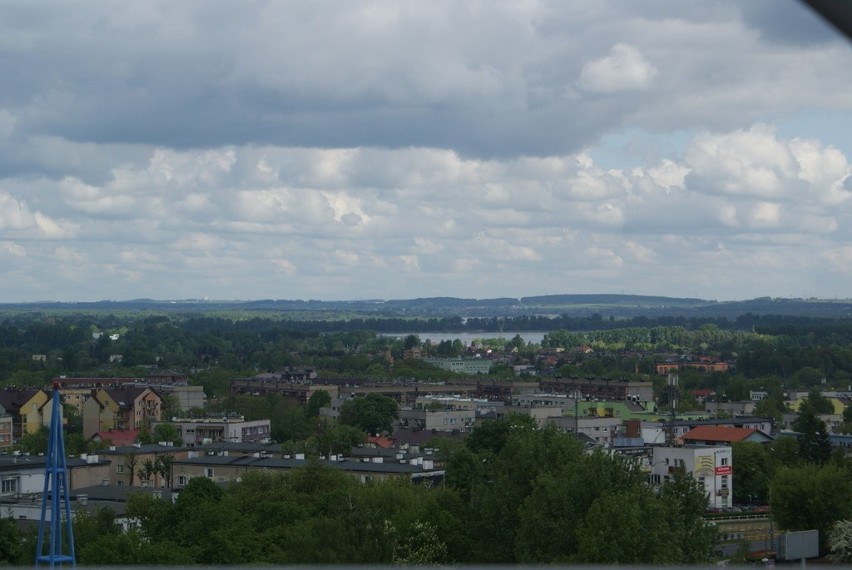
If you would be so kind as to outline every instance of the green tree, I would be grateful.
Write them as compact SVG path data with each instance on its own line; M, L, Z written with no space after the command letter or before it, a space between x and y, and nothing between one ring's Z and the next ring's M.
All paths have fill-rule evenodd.
M755 405L754 411L754 415L761 417L768 417L773 419L776 423L780 424L782 419L783 414L789 412L784 400L783 392L779 388L778 390L770 391L769 395Z
M852 482L847 471L831 464L821 465L808 464L798 468L785 468L776 473L770 488L770 503L774 518L780 528L793 531L814 529L819 531L821 546L825 551L830 530L837 521L852 518Z
M165 442L172 443L177 446L183 445L183 441L181 437L181 433L179 428L175 424L167 422L155 424L153 432L153 440L156 442Z
M422 522L417 520L404 535L395 538L395 543L393 547L392 564L397 565L439 565L448 562L448 551L446 543L441 540L434 525L429 522Z
M183 410L179 399L176 394L172 393L162 393L163 409L164 414L168 417L176 416L180 416Z
M718 538L715 528L707 525L703 516L707 506L707 500L703 486L691 476L681 473L675 473L674 477L661 488L660 499L666 507L667 512L665 518L670 527L668 540L672 541L678 546L673 559L664 562L672 563L696 565L705 563L709 561Z
M793 380L796 384L808 387L815 386L821 382L825 377L825 373L822 369L806 366L799 369L794 375Z
M38 432L25 434L19 438L18 443L19 447L25 452L33 454L46 454L48 449L49 439L49 429L43 425L39 427Z
M73 525L75 548L79 561L84 564L95 564L108 562L100 559L100 547L99 543L103 537L118 535L122 530L115 520L115 512L107 507L99 507L91 513L80 509L74 514Z
M239 373L235 372L231 369L226 369L222 367L216 367L193 374L191 378L192 385L200 385L204 387L204 392L208 398L223 397L228 395L231 381L233 379L239 377ZM234 367L240 368L239 364L235 362Z
M152 477L154 477L157 471L154 459L148 458L143 461L141 466L138 470L138 474L140 481L144 481L147 485L149 483Z
M766 449L770 459L770 471L773 473L782 467L797 467L801 465L803 461L800 450L801 446L797 438L789 435L785 435L777 438L773 441L766 444Z
M25 551L25 545L23 536L18 528L16 521L11 516L0 518L0 566L22 566L31 562L30 553Z
M767 504L769 493L769 482L772 476L772 466L769 453L763 444L752 442L733 442L732 447L732 461L736 468L733 472L733 486L740 501L746 501L750 503Z
M558 433L552 428L542 429L528 429L526 424L519 424L515 429L511 429L507 440L497 455L493 456L484 455L484 478L470 490L472 517L470 525L474 546L473 556L477 562L494 563L514 563L518 558L516 540L525 515L521 507L534 491L540 478L560 472L575 462L582 454L580 443L570 435ZM546 517L538 517L541 523Z
M366 440L366 434L361 429L352 426L332 423L327 426L317 438L318 452L322 454L330 453L333 454L347 454L351 452L352 448L364 443Z
M831 456L831 447L825 424L817 415L814 407L803 404L797 417L792 424L792 429L799 433L800 452L802 457L807 461L820 464L826 463Z
M512 433L536 430L537 426L535 421L531 416L514 413L510 413L507 417L499 420L488 419L484 421L473 430L465 441L468 448L477 454L486 455L495 455L501 452Z
M446 467L446 484L455 489L468 501L471 497L472 490L480 484L484 477L484 470L483 459L466 445L462 445L452 453Z
M852 520L840 520L833 525L830 531L828 543L831 552L830 557L834 561L842 564L852 563Z
M127 515L137 521L142 538L147 542L154 545L160 545L171 542L174 537L174 530L178 522L174 503L157 498L147 493L130 493L127 499Z
M394 400L381 394L372 393L365 396L356 397L345 402L340 408L340 421L345 425L356 427L370 434L391 433L393 425L398 416L398 406Z
M580 345L581 341L579 336L571 333L564 329L558 329L560 330L553 331L544 335L541 345L544 348L560 348L567 349L574 348Z
M160 476L169 489L172 485L172 476L175 457L170 454L164 454L158 456L155 462L154 469Z
M419 336L415 334L410 334L405 337L404 342L404 348L407 350L419 348L421 345L421 341Z
M318 390L312 393L308 401L306 409L306 416L309 420L318 416L321 408L331 406L331 397L328 391L324 390Z
M578 551L574 559L580 562L590 564L665 564L684 563L678 555L679 545L669 534L672 529L666 518L667 513L664 505L648 487L634 486L605 494L594 501L583 519L584 523L578 532Z
M128 485L133 487L140 463L140 459L138 455L135 451L130 451L123 456L125 460L124 464L127 469L128 481Z
M830 400L824 396L822 394L818 387L815 387L810 390L808 395L802 403L800 407L801 412L801 406L807 407L817 415L834 413L834 407Z
M852 403L844 408L843 417L843 424L836 430L838 434L839 433L852 434Z

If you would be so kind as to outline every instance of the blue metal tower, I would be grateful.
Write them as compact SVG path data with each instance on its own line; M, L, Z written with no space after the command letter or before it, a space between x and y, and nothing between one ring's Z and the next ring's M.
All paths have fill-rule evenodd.
M45 470L45 478L40 521L38 529L37 549L35 563L36 567L43 564L53 568L69 563L72 568L76 568L76 563L68 486L67 467L63 435L61 399L58 388L54 385L48 449ZM50 527L48 540L49 544L48 553L44 551L44 540L48 502L50 502ZM66 541L63 545L63 521L64 523ZM63 546L67 549L67 553L63 553ZM60 500L63 504L63 509L60 509Z

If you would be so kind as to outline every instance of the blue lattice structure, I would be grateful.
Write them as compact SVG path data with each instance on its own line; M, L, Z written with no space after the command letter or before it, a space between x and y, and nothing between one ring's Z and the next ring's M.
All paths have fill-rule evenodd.
M63 436L61 398L58 389L54 386L52 398L52 408L49 435L49 442L45 472L45 478L40 521L38 529L37 548L35 562L36 567L46 565L50 568L69 566L76 569L76 564L68 483L67 466ZM47 523L49 527L47 551L45 553L45 532ZM47 521L48 502L50 506L50 521Z

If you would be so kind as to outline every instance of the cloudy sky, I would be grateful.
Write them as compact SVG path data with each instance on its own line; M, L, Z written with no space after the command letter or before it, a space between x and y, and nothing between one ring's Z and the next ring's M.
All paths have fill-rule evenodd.
M632 0L204 1L76 2L8 0L0 9L0 301L135 299L388 299L436 296L487 297L571 293L633 293L729 300L762 296L852 298L852 45L794 0Z

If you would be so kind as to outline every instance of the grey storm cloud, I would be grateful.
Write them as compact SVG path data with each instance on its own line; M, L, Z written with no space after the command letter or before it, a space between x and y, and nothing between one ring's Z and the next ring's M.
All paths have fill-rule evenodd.
M846 152L818 139L779 134L784 120L804 109L849 118L852 53L847 43L799 3L791 1L470 1L211 1L199 2L78 3L10 1L0 4L0 276L8 300L131 298L361 298L453 295L478 297L568 292L636 292L729 298L807 292L836 295L852 275L850 164ZM624 156L614 158L612 137L623 140Z
M602 134L647 111L648 101L666 101L679 54L671 47L690 31L721 34L723 24L737 17L737 5L720 8L708 18L704 2L601 3L383 2L359 3L316 2L148 2L117 8L101 2L82 2L71 11L63 4L6 3L3 8L1 73L5 79L0 104L13 119L18 142L32 136L54 136L81 142L161 145L177 148L213 147L230 144L336 147L372 146L395 148L410 146L450 148L469 156L544 155L576 151L597 141ZM816 19L795 2L760 2L743 9L747 23L768 36L797 37L783 27L789 20L809 22ZM720 50L690 60L696 74L717 73L738 53ZM673 120L713 122L684 112L675 114ZM719 77L724 88L737 79L734 71ZM812 37L815 24L801 28L803 37Z

